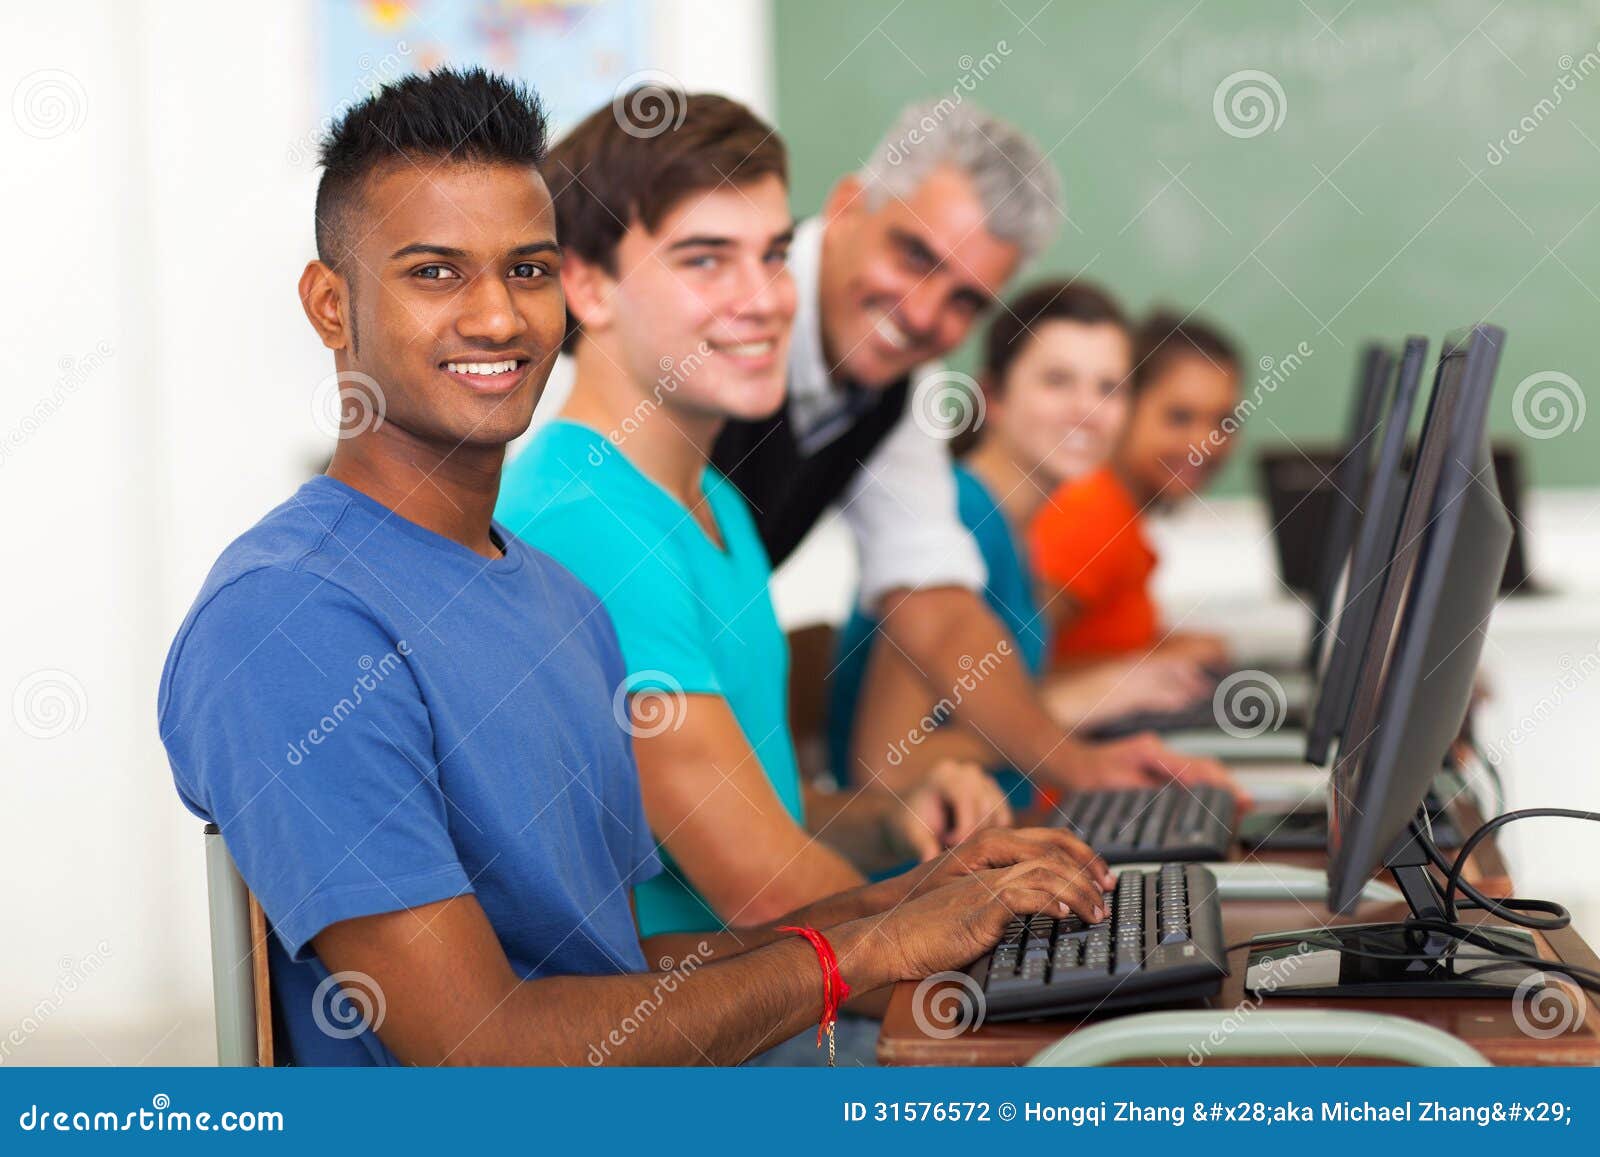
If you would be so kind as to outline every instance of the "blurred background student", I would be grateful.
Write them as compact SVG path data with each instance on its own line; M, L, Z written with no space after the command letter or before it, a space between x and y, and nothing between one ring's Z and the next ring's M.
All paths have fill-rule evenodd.
M1015 647L972 658L977 679L992 662L1021 662L1039 684L1049 711L1067 728L1132 710L1176 707L1206 686L1187 661L1109 661L1063 675L1045 675L1052 616L1063 600L1041 602L1025 530L1055 488L1068 485L1104 465L1129 416L1128 379L1133 361L1133 339L1122 309L1106 291L1083 282L1048 281L1026 290L1001 311L987 332L981 371L984 419L975 444L953 467L960 517L982 554L988 576L983 597L1015 639ZM979 731L947 720L950 691L922 674L904 654L884 641L875 621L858 608L841 632L830 706L831 763L859 779L876 772L890 785L912 784L926 765L953 756L1003 768L1005 761ZM1030 784L1013 769L998 773L1014 805L1030 801ZM926 717L940 724L928 733Z
M1228 658L1221 636L1163 628L1151 587L1158 560L1146 527L1148 516L1197 496L1226 461L1232 447L1223 422L1234 415L1240 396L1240 357L1235 343L1212 324L1159 309L1138 327L1127 419L1108 460L1097 469L1064 481L1033 518L1028 537L1036 566L1056 616L1051 653L1056 666L1069 669L1115 657L1152 652L1187 661L1183 685L1200 693L1203 668L1219 666Z

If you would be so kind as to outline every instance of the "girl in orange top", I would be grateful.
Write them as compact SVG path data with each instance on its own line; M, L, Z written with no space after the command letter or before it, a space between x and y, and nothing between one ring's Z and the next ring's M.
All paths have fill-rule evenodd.
M1227 656L1218 636L1164 631L1149 587L1158 559L1145 533L1144 518L1150 509L1172 505L1199 491L1227 458L1240 392L1240 358L1233 343L1213 327L1159 310L1141 326L1136 339L1137 360L1132 379L1133 403L1127 424L1106 466L1059 487L1032 522L1029 537L1035 568L1059 610L1051 655L1060 666L1153 649L1186 655L1203 664L1222 664Z

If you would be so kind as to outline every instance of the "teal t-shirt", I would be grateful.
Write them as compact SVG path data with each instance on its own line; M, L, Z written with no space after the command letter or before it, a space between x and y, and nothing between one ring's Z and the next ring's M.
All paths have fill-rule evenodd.
M986 602L1011 632L1029 671L1036 677L1043 672L1047 651L1045 624L1036 600L1033 573L1025 542L1014 535L1003 511L983 483L967 468L957 463L953 468L956 484L959 516L976 541L987 568ZM878 623L857 608L840 633L837 665L833 673L829 709L829 747L832 766L841 780L850 779L851 765L849 751L858 700ZM996 773L1014 806L1026 806L1033 798L1028 782L1009 768Z
M575 422L557 419L539 432L505 470L495 516L503 525L567 567L600 598L615 627L624 659L627 693L657 688L667 694L715 694L727 703L781 802L798 823L804 823L801 784L787 716L789 654L769 593L770 565L745 500L725 477L708 465L701 482L724 545L719 549L685 507L637 469L601 432ZM721 921L663 851L666 871L635 890L641 935L722 929ZM670 726L669 701L655 718Z

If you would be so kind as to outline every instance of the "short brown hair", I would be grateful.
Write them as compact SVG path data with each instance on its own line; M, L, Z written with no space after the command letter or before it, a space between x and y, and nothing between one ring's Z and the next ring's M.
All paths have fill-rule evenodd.
M1005 376L1013 363L1027 347L1038 327L1053 321L1066 321L1086 325L1111 324L1128 334L1129 325L1123 310L1109 293L1091 284L1072 280L1051 280L1028 288L1011 301L992 323L986 335L983 369L992 390L1003 390Z
M787 183L787 150L775 130L738 101L711 94L689 94L654 84L633 89L588 116L552 147L541 169L556 207L558 239L565 249L613 273L616 250L626 232L637 225L653 232L670 211L687 196L712 190L723 184L743 185L773 174ZM564 350L575 346L579 327L569 311Z
M1199 356L1220 367L1238 373L1242 365L1240 353L1234 341L1213 325L1184 315L1173 309L1160 308L1153 311L1140 325L1135 340L1135 366L1131 381L1135 397L1162 375L1173 360L1183 356Z

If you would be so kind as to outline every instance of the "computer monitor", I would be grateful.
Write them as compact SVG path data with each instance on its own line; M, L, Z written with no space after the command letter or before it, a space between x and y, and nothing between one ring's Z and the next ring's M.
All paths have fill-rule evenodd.
M1351 715L1334 770L1330 802L1329 906L1339 912L1353 907L1363 887L1407 829L1465 719L1512 529L1496 487L1486 432L1488 403L1505 334L1496 327L1481 325L1447 338L1437 371L1433 417L1421 440L1392 563L1372 624L1370 643L1361 663Z
M1275 937L1278 946L1253 952L1246 988L1286 995L1505 995L1532 974L1526 966L1499 959L1484 963L1482 950L1460 952L1462 941L1437 929L1448 917L1415 823L1423 800L1465 717L1510 538L1511 526L1495 485L1486 433L1487 406L1505 332L1481 324L1446 338L1394 551L1358 676L1352 715L1335 764L1329 806L1328 908L1339 914L1352 910L1376 870L1389 868L1418 923L1352 925ZM1288 982L1264 987L1260 978L1290 955L1321 954L1315 967L1295 968ZM1509 929L1481 933L1515 953L1532 954L1532 939Z
M1384 419L1375 463L1362 502L1362 512L1344 575L1342 604L1328 634L1328 656L1318 667L1320 677L1307 735L1307 762L1319 766L1327 760L1333 741L1342 734L1349 719L1360 658L1366 652L1383 580L1391 561L1406 496L1402 463L1429 344L1425 338L1413 336L1405 341L1397 382Z
M1324 638L1333 608L1339 580L1351 548L1360 511L1357 506L1366 483L1386 394L1394 372L1394 357L1388 349L1374 343L1365 347L1360 358L1345 451L1331 474L1332 496L1313 592L1311 630L1306 661L1307 667L1314 670L1324 647Z

